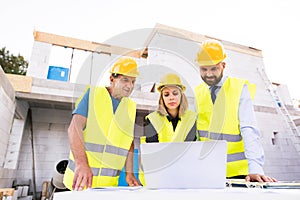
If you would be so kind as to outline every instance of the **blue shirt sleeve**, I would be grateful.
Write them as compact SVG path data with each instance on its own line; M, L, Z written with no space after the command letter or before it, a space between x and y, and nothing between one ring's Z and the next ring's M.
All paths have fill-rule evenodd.
M88 114L88 109L89 97L90 89L88 89L84 95L75 109L72 113L74 116L74 114L78 114L83 116L87 118Z
M83 116L87 118L88 114L88 110L89 98L90 89L88 89L77 106L72 113L74 116L74 114L78 114ZM112 101L113 109L114 114L120 102L120 100L116 99L111 96L110 96Z

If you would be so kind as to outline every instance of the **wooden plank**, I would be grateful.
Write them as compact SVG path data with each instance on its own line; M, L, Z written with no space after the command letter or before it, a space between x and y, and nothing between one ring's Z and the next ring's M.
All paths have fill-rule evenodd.
M184 39L193 41L198 42L198 43L204 41L205 39L209 39L204 35L203 35L195 33L185 30L168 26L160 24L156 24L155 28L157 29L157 33L160 33Z
M15 91L22 92L30 93L32 88L32 77L28 76L19 75L11 74L6 74L6 75L13 87Z
M13 196L14 194L14 188L0 188L0 192L3 193L4 198L6 196Z
M96 42L88 41L74 38L57 35L38 31L34 31L34 40L51 44L58 46L66 47L81 50L100 53L121 55L134 57L136 58L140 58L142 54L142 53L143 52L132 49L125 48L117 46L109 45Z
M224 44L225 49L243 53L251 55L258 57L263 57L262 52L261 50L255 48L237 44L208 36L207 35L203 35L191 32L185 30L172 27L160 24L156 24L154 30L150 36L150 39L148 39L146 45L148 46L153 38L155 34L159 33L179 38L189 40L196 42L200 44L202 42L207 39L214 39L218 40Z

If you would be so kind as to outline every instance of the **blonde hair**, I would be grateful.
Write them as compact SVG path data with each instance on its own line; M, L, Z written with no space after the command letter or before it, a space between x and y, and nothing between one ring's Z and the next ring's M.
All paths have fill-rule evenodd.
M181 117L183 116L185 112L188 108L188 101L186 96L182 91L180 88L179 90L181 94L181 99L178 111L178 116ZM157 109L158 113L162 115L163 116L167 116L169 115L167 111L167 108L164 102L162 92L160 92L159 102L158 103L158 107Z

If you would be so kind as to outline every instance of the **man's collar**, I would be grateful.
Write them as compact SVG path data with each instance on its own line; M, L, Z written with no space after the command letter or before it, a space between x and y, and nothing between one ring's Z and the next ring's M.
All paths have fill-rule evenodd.
M221 87L228 77L229 76L223 76L221 79L215 86L217 86ZM211 86L210 87L211 89Z

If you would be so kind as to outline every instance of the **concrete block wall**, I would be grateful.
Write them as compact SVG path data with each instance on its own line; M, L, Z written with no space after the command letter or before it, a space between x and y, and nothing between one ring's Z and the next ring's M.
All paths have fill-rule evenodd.
M14 99L10 99L8 95L6 94L4 90L1 90L3 88L0 88L0 102L1 117L0 134L1 138L0 143L0 166L3 167L4 165L5 156L7 149L8 144L10 135L10 131L13 121L14 112L15 108Z
M258 125L261 135L261 142L263 146L265 154L265 161L264 168L265 174L272 176L279 180L287 181L300 180L300 156L295 146L296 138L294 139L295 136L289 131L287 131L285 122L283 120L281 114L276 114L260 112L256 112L257 119Z
M71 118L71 110L41 109L43 108L32 108L33 132L34 155L35 161L35 168L36 184L37 192L40 192L42 189L42 183L45 181L50 181L53 175L56 165L59 161L64 159L68 159L69 151L69 147L67 131ZM30 124L27 124L25 129L23 138L22 143L17 172L17 176L19 181L28 181L30 178L32 181L32 156L31 137Z
M284 181L299 181L300 179L300 173L299 166L300 164L299 155L294 147L292 139L288 138L281 138L276 141L275 144L264 144L265 155L266 159L264 169L266 174L274 177L279 180Z
M7 151L4 167L10 169L17 169L17 165L20 153L21 146L24 129L26 122L26 118L24 119L14 119L13 126L12 128L8 146Z
M5 73L3 71L1 67L0 69L0 109L1 113L0 118L0 139L1 137L0 144L0 187L7 187L11 186L13 178L15 177L15 171L16 170L12 169L5 168L5 161L7 150L9 144L9 140L11 132L11 128L13 123L15 108L15 92L12 86L6 77Z
M287 85L283 84L281 84L276 88L277 90L277 92L280 97L283 104L286 105L293 106L293 102L288 89Z
M17 173L15 169L1 168L0 169L0 188L8 188L12 187L13 180L15 179Z

